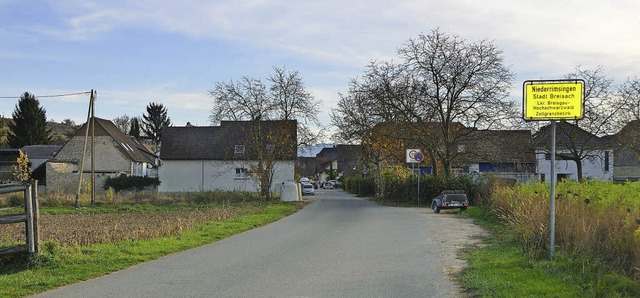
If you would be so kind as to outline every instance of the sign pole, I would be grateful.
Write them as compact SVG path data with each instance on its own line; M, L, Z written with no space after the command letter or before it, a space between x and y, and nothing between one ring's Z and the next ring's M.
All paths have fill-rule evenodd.
M550 127L551 131L550 142L551 140L550 157L551 168L550 173L550 260L554 260L555 240L555 190L557 177L556 172L556 121L561 120L579 120L584 118L584 80L580 79L572 80L528 80L523 83L523 118L527 121L551 121Z
M420 203L420 186L421 172L420 163L418 163L417 180L418 178L417 185L417 198L418 206Z
M550 160L551 164L550 179L550 260L554 261L554 254L555 232L555 189L557 177L555 172L556 162L556 121L551 121L551 155Z

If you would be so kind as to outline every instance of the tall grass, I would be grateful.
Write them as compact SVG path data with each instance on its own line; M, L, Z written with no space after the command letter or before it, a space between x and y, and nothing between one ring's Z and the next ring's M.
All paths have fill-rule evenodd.
M583 255L597 258L629 274L640 275L640 183L614 184L610 182L589 182L579 183L568 181L561 181L556 188L556 192L555 243L558 249L573 255ZM495 189L493 197L493 207L499 217L516 233L523 252L535 258L540 258L548 254L549 248L550 197L548 184L531 183L512 186L502 186Z

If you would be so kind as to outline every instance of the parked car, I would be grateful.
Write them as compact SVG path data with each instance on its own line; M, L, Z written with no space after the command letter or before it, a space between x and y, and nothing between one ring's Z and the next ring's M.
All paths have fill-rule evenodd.
M312 184L314 188L314 189L318 189L318 183L315 181L311 181L310 184Z
M310 183L302 183L302 195L315 195L315 191L313 185Z
M330 181L325 181L322 186L322 188L327 189L332 189L334 188L334 184Z
M310 179L306 177L301 177L303 178L300 178L299 182L302 183L309 183L310 181Z
M458 208L464 210L469 206L469 202L467 197L464 191L458 190L445 190L438 196L432 199L432 203L431 206L434 213L439 213L443 209L453 209Z

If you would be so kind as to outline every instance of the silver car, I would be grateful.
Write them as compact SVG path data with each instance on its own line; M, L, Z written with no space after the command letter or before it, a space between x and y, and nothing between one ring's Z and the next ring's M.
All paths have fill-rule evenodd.
M315 195L315 190L312 184L310 183L303 183L302 186L302 195Z

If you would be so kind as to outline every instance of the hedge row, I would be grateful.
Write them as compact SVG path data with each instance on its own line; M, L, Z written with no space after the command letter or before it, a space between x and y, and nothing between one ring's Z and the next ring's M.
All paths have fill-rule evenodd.
M107 178L104 184L104 189L114 188L113 189L116 193L124 190L132 190L138 191L150 188L156 187L161 183L157 177L153 178L149 177L131 176L126 176L122 175L124 176L112 177Z
M482 204L483 198L487 198L487 187L485 181L475 181L469 176L462 175L449 177L435 176L423 176L420 181L420 190L418 196L418 182L416 176L402 177L398 175L384 175L384 194L382 198L387 201L402 203L411 203L430 204L432 198L437 196L444 190L465 190L472 205L477 205ZM376 195L377 186L373 178L369 177L346 177L343 181L343 185L346 191L362 196L372 196Z

